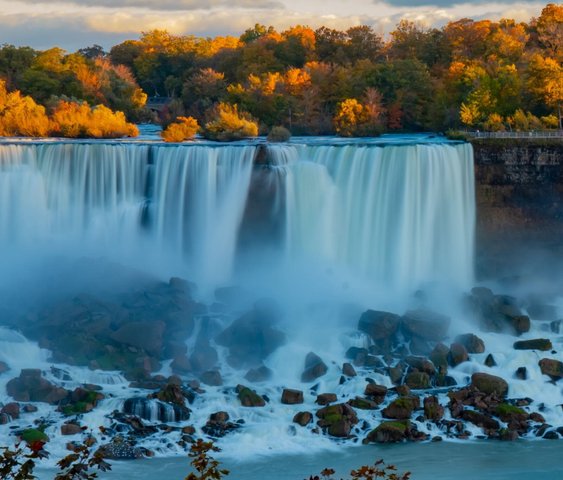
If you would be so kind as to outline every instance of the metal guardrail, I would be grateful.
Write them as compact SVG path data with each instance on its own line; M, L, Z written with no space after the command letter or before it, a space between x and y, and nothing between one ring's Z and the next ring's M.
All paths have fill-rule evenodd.
M473 132L467 132L468 136L475 138L512 138L516 139L543 138L559 138L563 139L563 130L547 130L545 131L540 131L518 132L511 131L497 132L481 132L477 131Z

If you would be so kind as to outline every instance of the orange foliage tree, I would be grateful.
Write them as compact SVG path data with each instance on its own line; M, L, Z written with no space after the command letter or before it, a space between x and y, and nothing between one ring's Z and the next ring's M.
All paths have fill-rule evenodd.
M199 125L196 119L192 117L186 117L180 116L163 131L160 133L163 140L167 142L182 142L186 140L192 140L200 129Z

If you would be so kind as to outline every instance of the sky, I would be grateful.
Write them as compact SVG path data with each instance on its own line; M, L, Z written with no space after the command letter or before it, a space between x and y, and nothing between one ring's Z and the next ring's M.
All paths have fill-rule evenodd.
M107 49L127 39L137 39L140 32L158 28L177 34L192 34L197 36L238 35L256 23L275 26L280 31L292 25L300 24L316 28L322 25L341 29L360 24L371 25L379 34L388 34L402 17L430 26L441 26L451 20L467 17L475 19L486 18L492 19L511 18L527 22L532 16L538 16L547 1L498 0L491 2L483 0L231 0L0 0L0 44L28 45L38 49L46 49L56 45L70 52L96 43Z

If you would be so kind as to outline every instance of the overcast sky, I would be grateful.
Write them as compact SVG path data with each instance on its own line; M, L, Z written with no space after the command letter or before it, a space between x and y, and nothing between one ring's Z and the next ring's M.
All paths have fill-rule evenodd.
M176 34L192 34L200 36L237 35L256 23L272 25L281 30L291 25L302 24L315 28L321 25L342 28L362 24L369 24L382 34L387 34L402 17L432 25L440 26L450 20L465 17L498 19L504 17L527 21L530 17L539 15L546 1L497 0L493 2L481 0L343 0L52 0L0 0L0 44L29 45L42 50L57 45L69 51L97 43L107 48L124 40L138 38L139 32L157 28L165 29Z

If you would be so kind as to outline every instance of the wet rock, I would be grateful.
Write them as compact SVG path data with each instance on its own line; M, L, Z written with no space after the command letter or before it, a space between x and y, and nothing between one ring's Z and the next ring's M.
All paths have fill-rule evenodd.
M404 441L408 438L410 426L410 422L408 421L389 421L381 423L377 428L371 431L365 439L365 443L396 443Z
M550 322L550 331L553 333L559 334L561 330L561 320L558 320Z
M490 394L494 393L498 395L503 397L507 395L508 389L508 385L506 381L500 377L484 373L474 373L471 378L471 385L476 389L483 393Z
M188 356L184 353L185 354L178 354L172 358L173 360L170 366L174 372L181 374L186 374L192 372L193 368Z
M360 316L358 327L359 330L369 335L379 349L380 353L390 352L394 341L394 337L398 330L400 323L400 316L389 312L368 310Z
M9 415L4 413L0 413L0 425L4 425L8 424L11 420L10 416Z
M421 356L429 356L432 350L431 342L422 338L417 337L413 336L410 340L409 345L409 349L411 354Z
M38 411L38 408L34 405L24 405L23 410L26 413L34 413Z
M461 418L466 421L468 421L486 430L499 430L500 424L496 420L482 413L476 411L470 410L464 410L461 414Z
M519 436L518 432L514 430L506 429L508 428L504 428L499 431L499 439L502 441L514 441L518 440Z
M511 428L515 430L519 430L525 432L527 429L526 421L529 419L529 415L526 411L521 408L515 406L505 402L503 402L494 408L494 413L504 422L508 424Z
M21 401L26 402L30 401L37 402L43 402L53 404L57 404L68 396L70 392L54 385L42 377L40 369L24 369L20 371L20 376L9 381L6 386L7 393L17 401Z
M333 393L324 393L318 395L316 401L317 404L322 405L327 405L331 403L333 403L337 401L337 395Z
M412 337L416 337L432 341L440 341L446 336L451 321L449 317L438 313L427 310L420 309L408 311L401 319L401 328L403 332L408 338Z
M527 311L531 318L536 320L549 321L553 321L557 319L557 307L553 305L533 301L527 308Z
M492 354L488 354L484 362L485 365L490 368L491 368L498 365L497 364Z
M165 386L158 392L149 396L149 398L155 398L163 402L174 404L184 407L185 406L186 396L181 386L176 383L170 383Z
M263 407L266 403L263 397L259 395L254 391L247 387L243 385L238 385L236 388L238 395L239 400L242 406L249 407Z
M217 351L211 346L207 340L199 339L196 343L193 351L189 359L190 368L197 372L202 372L211 370L216 366L218 359Z
M289 389L284 389L282 393L281 402L283 404L293 405L294 404L302 404L304 401L303 392L299 390Z
M357 374L352 364L346 362L346 363L343 364L342 371L343 374L348 377L353 377L357 376Z
M486 331L501 332L509 330L518 335L530 330L530 320L528 316L523 314L517 303L516 299L512 297L504 295L492 295L491 291L484 293L484 291L478 292L473 289L469 301L474 311L479 317L481 328Z
M441 374L446 374L448 367L448 358L449 348L442 343L437 343L429 356L429 358Z
M346 352L345 356L353 361L354 365L361 367L365 365L366 358L370 354L366 348L354 347L350 347Z
M474 334L468 333L469 334L458 335L455 339L455 343L460 344L465 347L468 353L475 354L481 353L485 352L485 346L484 341Z
M557 440L560 438L558 433L555 431L551 430L551 431L546 432L543 436L544 439L553 440Z
M268 367L263 365L257 368L251 369L245 374L245 379L251 382L256 383L263 382L268 380L272 377L273 373Z
M20 414L20 405L14 401L3 406L0 410L0 414L4 414L9 416L11 420L15 420L19 418Z
M393 384L399 384L401 381L403 377L404 373L404 369L402 365L400 364L397 365L388 369L388 374L390 379Z
M394 388L397 394L401 397L406 397L411 396L411 389L406 385L399 385Z
M373 383L368 383L365 388L364 395L368 397L377 404L381 404L385 399L388 390L387 387Z
M444 407L441 406L437 397L435 396L430 396L425 398L423 402L424 410L424 415L426 419L434 421L438 421L442 419L444 414Z
M164 322L156 321L142 321L140 322L129 322L110 335L110 338L116 342L128 345L144 350L151 356L160 357L163 346L163 342L164 332L166 327Z
M553 348L551 341L548 339L543 339L539 338L541 339L537 339L518 341L513 344L513 348L517 350L533 350L548 351Z
M58 409L60 411L65 415L74 415L86 413L91 411L99 404L97 403L105 398L103 394L98 391L94 391L79 387L72 391L69 396L62 401Z
M229 416L227 412L221 411L211 414L209 419L207 423L202 427L202 431L206 434L212 437L217 438L223 437L229 433L241 427L240 425L229 421Z
M436 374L436 369L433 363L429 360L424 357L418 356L407 356L404 361L412 368L420 372L423 372L431 376Z
M542 374L550 376L553 380L558 380L563 377L563 363L557 360L553 359L544 358L539 361L539 366Z
M410 419L412 412L416 409L420 407L420 398L413 396L409 397L402 397L395 400L384 409L383 408L382 414L384 418L399 419Z
M219 386L223 385L223 381L220 372L216 370L213 370L204 372L200 375L200 380L205 384L209 386Z
M522 380L527 380L527 371L526 367L520 367L516 370L515 374L515 378Z
M190 418L190 410L185 406L174 403L167 403L154 399L138 397L125 399L122 409L126 415L133 415L142 419L154 422L160 422L165 423L185 421Z
M259 365L266 358L278 348L286 342L286 335L274 327L280 316L277 308L259 304L251 311L236 320L215 338L216 343L229 349L229 363L236 367L251 366Z
M456 380L452 377L447 375L439 375L435 377L434 383L436 387L449 387L457 385L457 384Z
M377 408L379 404L376 402L372 400L365 398L357 396L355 398L348 401L348 404L355 408L365 410L372 410L377 409Z
M7 363L0 361L0 375L9 371L10 369Z
M139 448L134 446L132 442L127 440L120 436L114 437L110 443L103 445L99 449L104 458L110 460L129 460L138 459L143 457L143 451Z
M310 352L307 356L305 360L305 369L301 377L301 382L309 382L313 381L327 373L328 369L327 365L323 361L319 356L312 352Z
M349 437L352 427L358 423L358 418L353 408L349 404L341 403L343 404L338 404L327 406L317 411L316 415L319 419L318 424L321 428L325 429L329 435L337 437Z
M448 364L454 367L464 362L468 361L469 357L468 353L466 349L462 344L458 343L452 343L448 355Z
M79 425L74 423L66 423L62 425L61 426L61 434L66 436L67 435L74 435L79 434L83 432L83 428Z
M430 377L427 373L423 372L410 372L405 378L405 383L409 388L414 389L427 389L431 387Z
M299 412L294 416L293 421L293 422L298 424L303 427L311 423L313 419L313 415L309 412L304 411L306 412Z

